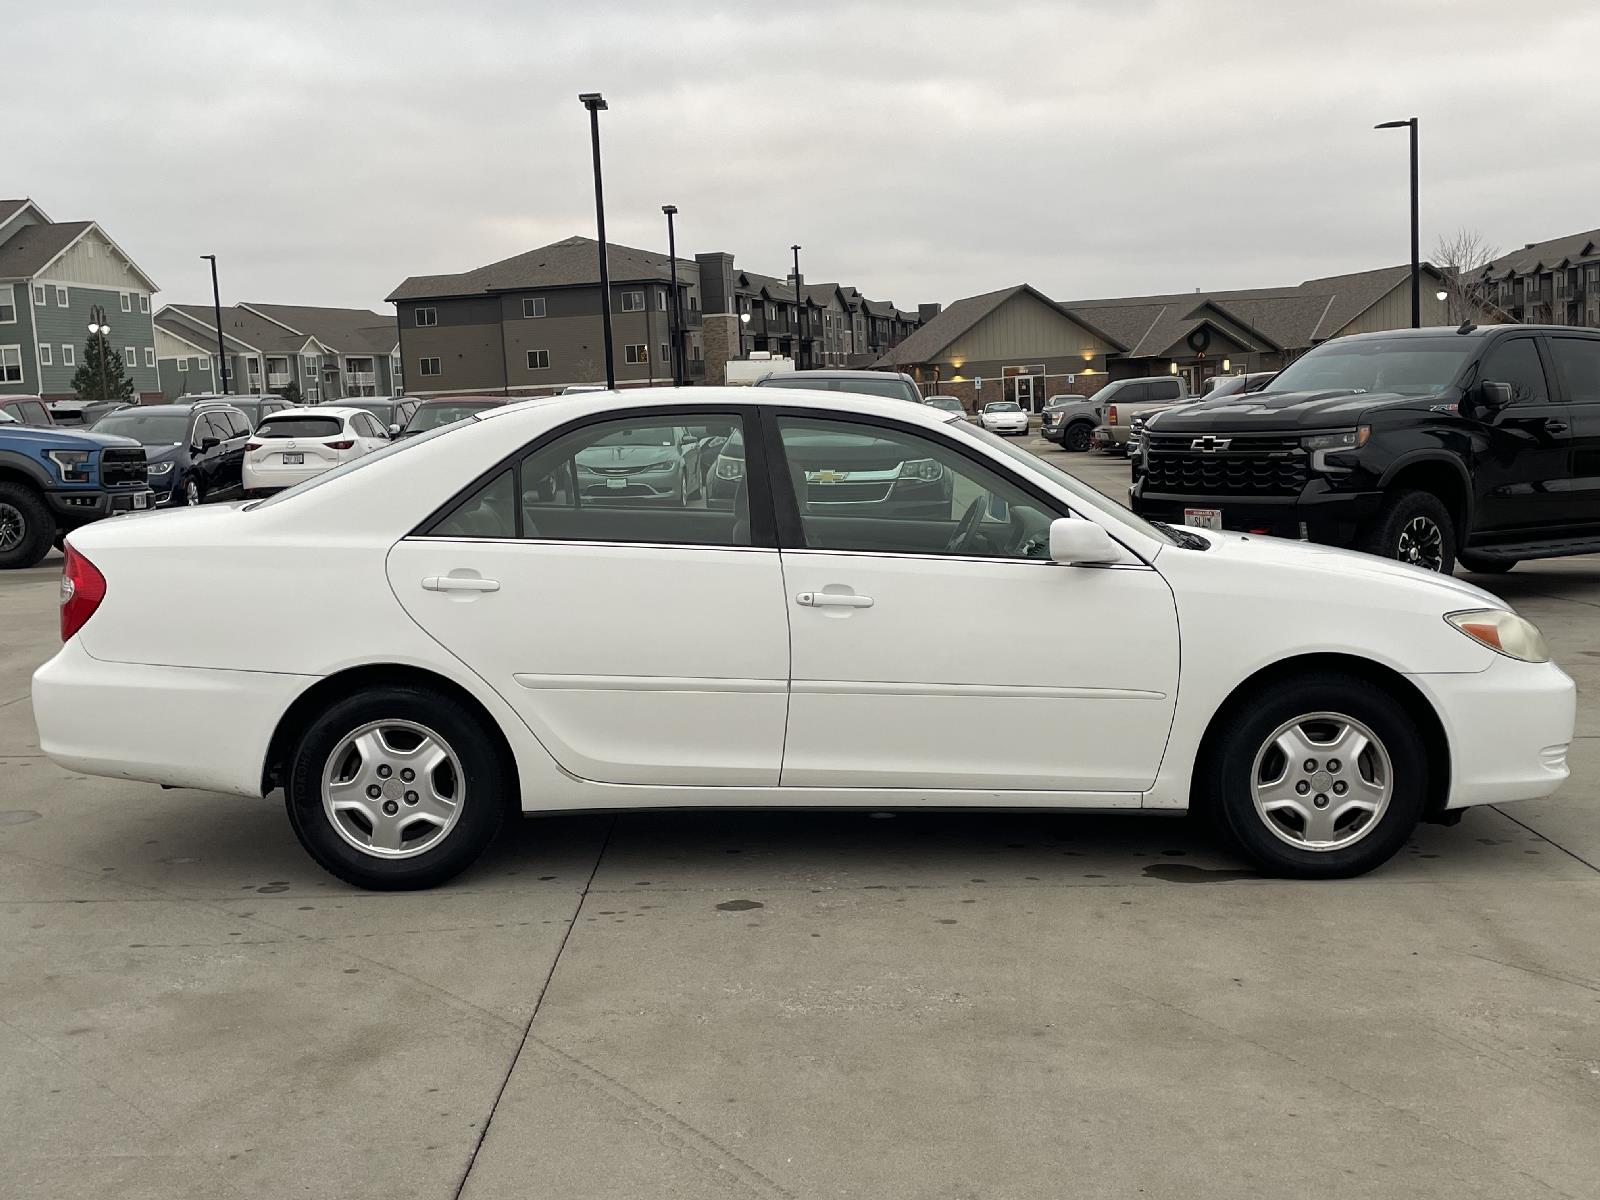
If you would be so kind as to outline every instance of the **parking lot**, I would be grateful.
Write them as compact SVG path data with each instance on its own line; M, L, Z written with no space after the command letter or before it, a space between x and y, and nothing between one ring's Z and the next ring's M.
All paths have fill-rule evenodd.
M510 826L484 861L442 890L404 894L361 893L322 874L293 839L278 794L257 802L67 774L40 755L29 705L29 674L56 649L58 555L0 580L0 1115L9 1133L3 1194L21 1197L863 1197L1584 1197L1600 1177L1600 892L1600 558L1549 560L1484 583L1537 623L1581 691L1572 781L1552 800L1470 812L1456 828L1424 826L1398 859L1366 878L1318 885L1258 878L1185 819L1022 814L657 813L530 818ZM1033 438L1028 445L1120 500L1128 482L1123 460L1064 454ZM1034 637L1041 632L952 614L952 637Z

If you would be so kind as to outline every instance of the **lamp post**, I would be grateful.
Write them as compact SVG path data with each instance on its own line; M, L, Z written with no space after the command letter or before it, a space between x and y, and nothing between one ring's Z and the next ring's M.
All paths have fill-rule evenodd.
M1420 257L1419 234L1418 171L1418 118L1413 116L1404 120L1387 121L1376 125L1374 129L1408 128L1410 148L1410 227L1411 249L1411 324L1414 329L1420 327Z
M803 305L799 259L800 245L796 244L791 247L793 253L794 273L794 285L796 297L795 354L795 369L802 369L803 349L802 330Z
M678 211L675 205L662 205L662 212L666 215L667 221L671 286L671 306L668 314L671 328L672 375L674 386L683 387L684 381L681 364L682 356L682 325L675 245L674 218Z
M217 338L220 394L228 394L228 371L221 322L220 296L218 281L216 256L212 254L199 256L205 260L209 260L213 285L214 310Z
M109 336L110 330L105 309L99 303L91 306L88 332L99 339L100 382L102 390L100 399L104 402L110 400L108 381L107 360L109 351Z
M578 97L590 115L594 187L597 218L598 252L606 378L607 388L614 391L616 387L613 342L612 315L603 196L598 113L609 108L601 93L583 93Z

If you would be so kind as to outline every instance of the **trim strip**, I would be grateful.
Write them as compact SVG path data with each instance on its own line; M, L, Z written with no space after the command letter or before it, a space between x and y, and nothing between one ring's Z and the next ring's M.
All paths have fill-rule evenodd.
M530 690L562 691L671 692L760 694L785 694L789 688L788 681L781 679L774 680L729 678L517 673L512 676L519 685Z
M1165 693L1131 689L1018 685L810 680L795 679L789 684L792 694L830 695L928 696L969 698L1070 699L1162 701L1168 698Z

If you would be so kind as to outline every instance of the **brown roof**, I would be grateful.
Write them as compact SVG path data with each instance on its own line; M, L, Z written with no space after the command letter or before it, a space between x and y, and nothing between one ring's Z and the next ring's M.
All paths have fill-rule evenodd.
M1537 269L1552 269L1566 263L1588 262L1600 257L1600 229L1595 229L1533 244L1495 259L1484 268L1484 274L1492 278L1500 278L1513 274L1525 274Z
M92 225L91 221L24 225L0 245L0 278L30 278L55 258Z
M308 339L308 334L289 331L262 317L238 307L227 307L222 312L223 332L226 338L237 342L243 347L260 352L297 353ZM162 309L164 313L170 310L181 315L211 337L215 338L215 320L212 305L169 304Z
M339 353L390 354L399 342L394 318L368 310L260 303L248 303L239 305L300 332L314 337Z
M932 361L936 355L1015 296L1026 293L1119 348L1127 344L1096 322L1092 324L1075 314L1068 312L1027 284L1020 284L955 301L880 358L873 366L889 366Z
M500 291L595 284L599 282L598 243L586 237L576 236L463 273L406 278L386 299L394 301L480 294ZM665 255L610 243L607 253L609 277L613 283L669 280L672 261ZM680 279L698 268L692 260L679 259Z

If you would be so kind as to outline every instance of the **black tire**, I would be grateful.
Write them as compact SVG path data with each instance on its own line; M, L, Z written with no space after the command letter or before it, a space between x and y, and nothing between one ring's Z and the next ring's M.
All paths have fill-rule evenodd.
M1379 515L1364 531L1357 548L1378 556L1413 563L1446 575L1452 574L1456 555L1456 531L1448 508L1437 496L1425 491L1413 490L1396 493L1388 499Z
M497 743L478 721L450 697L422 687L385 685L337 700L309 724L292 754L286 789L286 807L291 825L304 848L319 865L345 882L373 890L410 890L428 888L448 881L472 864L490 844L500 826L510 793L510 778ZM357 848L339 831L323 806L322 780L330 758L350 734L366 725L387 720L414 723L436 733L455 755L461 765L461 808L453 824L438 842L409 858L382 858Z
M1365 680L1333 673L1320 673L1272 683L1224 716L1216 730L1200 778L1200 794L1194 798L1231 845L1268 874L1289 878L1312 879L1344 878L1363 874L1387 862L1404 845L1422 815L1428 784L1429 765L1426 745L1414 719L1388 692ZM1257 809L1252 788L1257 753L1265 753L1273 734L1285 723L1303 715L1332 713L1359 721L1373 733L1389 757L1391 791L1387 805L1351 845L1321 850L1298 847L1278 834Z
M1087 452L1091 446L1093 426L1086 422L1074 422L1066 427L1062 436L1061 444L1066 451L1077 453Z
M183 490L184 504L190 506L197 506L204 503L205 489L203 484L196 476L189 476L183 482L182 486Z
M1458 557L1459 565L1469 572L1480 574L1505 574L1516 566L1519 560L1506 558L1486 558L1463 551Z
M0 548L0 570L19 569L35 566L47 555L57 534L57 526L40 494L27 483L0 482L0 539L6 548Z

